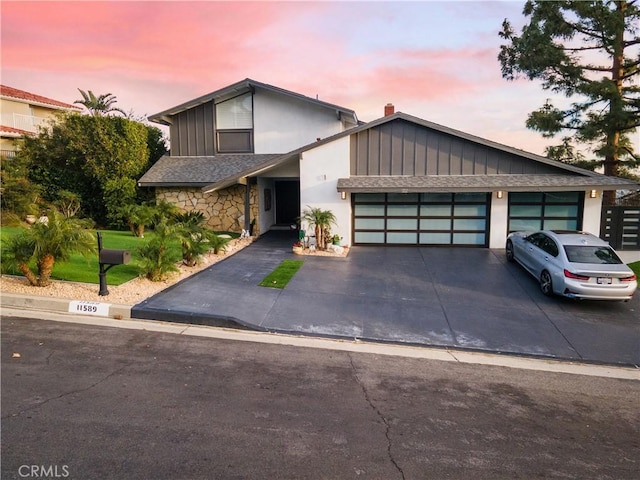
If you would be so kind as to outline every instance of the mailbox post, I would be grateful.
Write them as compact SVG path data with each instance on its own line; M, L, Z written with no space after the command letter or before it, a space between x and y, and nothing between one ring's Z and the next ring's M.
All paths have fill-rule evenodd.
M126 250L107 249L103 249L102 244L102 237L100 232L97 232L99 263L99 281L100 285L99 294L101 296L109 295L106 278L106 273L112 266L129 263L130 259L130 252Z

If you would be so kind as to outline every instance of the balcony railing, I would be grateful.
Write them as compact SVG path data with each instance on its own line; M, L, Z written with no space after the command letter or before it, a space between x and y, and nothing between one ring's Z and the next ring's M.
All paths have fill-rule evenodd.
M1 123L2 125L33 133L37 132L39 126L46 122L47 118L14 113L2 113L1 118Z

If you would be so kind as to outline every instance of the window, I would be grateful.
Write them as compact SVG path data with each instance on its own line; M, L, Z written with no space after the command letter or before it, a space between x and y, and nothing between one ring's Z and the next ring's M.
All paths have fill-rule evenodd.
M253 153L253 108L252 95L249 93L218 103L216 108L217 150L222 153Z
M569 261L573 263L604 264L621 264L623 263L613 250L609 247L591 246L587 246L565 245L564 248Z
M552 256L557 257L559 253L558 247L554 240L541 233L537 233L527 236L526 240Z

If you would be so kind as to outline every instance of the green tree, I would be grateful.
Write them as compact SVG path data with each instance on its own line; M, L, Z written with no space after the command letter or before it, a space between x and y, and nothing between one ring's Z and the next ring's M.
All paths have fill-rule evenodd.
M73 192L65 190L60 190L58 193L58 199L53 203L56 207L64 216L69 217L73 217L77 214L81 207L81 200L79 195Z
M133 178L123 177L115 177L104 182L103 191L103 201L106 211L108 223L113 227L120 228L127 224L127 220L123 214L122 210L122 206L136 202L136 182Z
M104 94L97 96L90 90L86 92L80 89L78 89L84 99L75 101L74 103L83 105L93 116L105 115L114 112L116 112L126 116L125 112L119 108L113 106L117 101L115 96L110 93Z
M120 214L126 221L132 234L137 237L144 238L144 232L146 227L152 225L154 219L155 211L154 207L146 204L126 204L120 208Z
M605 175L619 176L621 169L638 166L640 159L633 150L629 137L640 125L640 87L638 81L640 58L638 54L640 12L636 1L619 0L615 1L531 1L526 2L523 12L528 21L518 36L509 21L505 18L500 36L509 43L501 46L499 57L503 77L510 81L522 76L532 80L541 80L543 89L562 94L575 101L565 108L558 108L548 100L541 108L529 114L526 126L541 133L545 137L550 138L563 131L571 131L571 138L578 143L592 146L597 159L591 166L603 165ZM570 152L554 146L548 153L562 156Z
M148 137L149 132L146 125L126 118L107 116L90 116L73 113L62 116L50 129L40 131L37 136L25 138L22 150L17 154L29 164L29 180L41 186L43 198L51 203L57 199L62 189L78 194L83 213L102 225L114 223L117 227L121 221L116 213L123 200L114 194L116 183L126 182L127 202L132 193L130 186L141 176L149 162ZM138 192L134 185L136 196Z
M48 221L37 223L14 236L3 249L2 256L3 261L9 267L14 266L23 273L32 286L46 286L50 284L50 278L56 260L68 260L72 252L86 255L97 252L96 241L92 233L84 228L83 223L74 218L69 218L52 209L47 215ZM37 274L30 269L29 263L35 259Z
M28 178L28 162L19 157L9 158L0 155L0 180L2 187L2 193L0 197L3 218L8 213L13 213L22 218L26 215L38 213L38 204L40 196L40 187L32 182Z

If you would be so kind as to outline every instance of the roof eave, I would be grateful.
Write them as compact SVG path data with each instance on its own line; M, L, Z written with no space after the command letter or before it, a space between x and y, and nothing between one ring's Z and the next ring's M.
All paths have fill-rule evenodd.
M193 188L201 188L207 184L203 182L167 182L139 181L138 184L139 187L151 187L153 188L160 187Z
M153 122L170 125L170 117L187 110L210 101L236 95L254 90L256 87L271 91L276 92L289 97L310 102L326 108L334 109L338 118L348 124L357 125L358 121L355 111L345 108L300 94L266 84L248 78L241 81L184 103L158 113L149 116L148 119Z
M248 169L225 178L217 182L208 184L202 187L202 193L208 193L225 188L232 185L239 183L240 179L252 177L276 167L295 156L290 154L284 154L261 165Z

